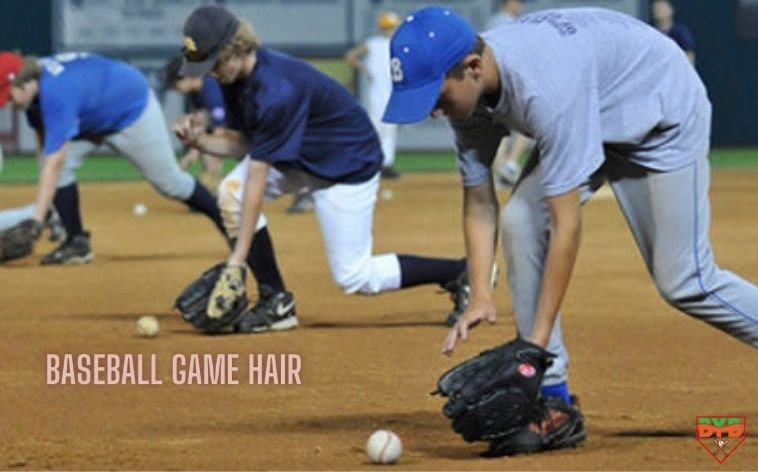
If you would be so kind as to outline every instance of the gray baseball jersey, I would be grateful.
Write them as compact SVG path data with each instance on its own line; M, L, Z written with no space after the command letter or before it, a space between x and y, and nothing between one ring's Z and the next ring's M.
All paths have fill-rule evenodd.
M499 102L491 109L483 109L464 122L452 122L465 186L477 186L489 178L490 165L501 136L510 128L536 139L541 156L540 177L547 196L559 195L577 187L604 163L604 148L617 148L634 163L652 170L671 171L691 163L707 139L707 134L679 133L694 125L701 110L709 107L704 86L691 66L680 58L684 53L671 41L660 41L661 34L653 28L632 17L607 10L593 9L569 9L546 11L528 15L515 22L485 32L482 37L492 49L500 72L502 89ZM503 126L497 133L498 124Z
M715 264L708 233L710 221L708 156L711 110L703 84L677 45L660 33L632 17L606 10L573 9L541 12L484 33L484 38L493 51L500 73L502 89L498 103L491 108L481 107L467 120L452 121L464 186L478 186L490 178L490 165L501 137L512 129L536 138L538 149L527 164L520 181L502 211L502 241L508 269L508 282L519 332L531 333L538 304L550 238L551 221L546 198L580 188L583 202L607 179L610 183L659 293L671 305L758 348L758 287ZM567 379L568 354L557 322L547 347L558 356L544 379L548 386Z

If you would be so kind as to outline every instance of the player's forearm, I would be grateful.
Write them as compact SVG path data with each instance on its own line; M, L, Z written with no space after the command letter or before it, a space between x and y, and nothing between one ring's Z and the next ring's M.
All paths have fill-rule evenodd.
M222 157L227 156L240 158L246 155L249 151L249 141L243 134L237 131L230 130L226 130L222 133L206 134L201 135L192 146L204 153Z
M534 326L530 337L533 342L543 347L547 346L555 321L569 284L579 247L581 232L578 191L560 197L563 201L556 203L552 198L549 203L553 224L537 310Z
M244 265L248 253L252 244L258 220L261 214L266 178L268 171L268 165L261 162L252 161L248 170L243 196L241 223L235 246L227 262L230 265Z
M43 164L38 183L37 195L35 202L35 209L34 218L38 223L43 223L45 219L47 211L51 207L55 194L59 177L62 170L68 145L66 144L60 148L57 152L47 157Z
M361 58L365 55L367 51L367 47L365 43L362 43L357 45L351 49L346 53L344 57L345 61L355 69L360 70L364 68L364 64L361 62Z
M190 148L185 154L182 158L180 162L180 166L185 170L196 161L200 154L199 150L194 148Z
M472 293L472 298L483 301L491 300L491 287L490 280L497 235L497 224L498 204L491 182L478 187L469 187L464 190L464 228L467 262L467 267Z

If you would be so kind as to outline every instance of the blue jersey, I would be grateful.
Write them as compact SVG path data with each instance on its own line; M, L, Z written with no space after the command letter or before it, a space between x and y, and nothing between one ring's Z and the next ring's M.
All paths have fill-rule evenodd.
M202 83L202 87L199 92L190 94L190 98L194 107L206 111L210 119L209 128L217 128L226 126L226 113L223 95L220 85L217 80L209 76L205 76Z
M257 53L257 62L251 75L243 81L222 87L227 108L227 122L230 127L241 131L250 140L250 159L268 162L278 168L295 168L332 182L354 183L367 181L380 170L383 158L378 137L367 115L347 89L305 62L268 49L259 49Z
M39 94L27 112L28 123L43 134L43 151L46 156L55 153L69 140L78 139L98 140L103 137L120 131L132 124L141 114L147 103L149 85L143 74L133 67L122 62L87 53L68 53L40 59L41 73L39 81Z

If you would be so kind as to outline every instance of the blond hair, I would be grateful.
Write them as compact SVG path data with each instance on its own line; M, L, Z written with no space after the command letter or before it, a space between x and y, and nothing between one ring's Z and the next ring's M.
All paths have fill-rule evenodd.
M41 72L39 62L36 56L24 56L21 68L12 81L12 86L20 86L30 81L39 79Z
M261 41L255 32L253 27L247 20L241 19L237 31L230 41L224 46L219 57L224 60L234 56L246 55L261 47Z

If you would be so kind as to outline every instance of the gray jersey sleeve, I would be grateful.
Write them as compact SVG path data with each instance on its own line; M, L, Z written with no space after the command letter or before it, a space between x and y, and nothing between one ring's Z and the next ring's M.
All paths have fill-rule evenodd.
M481 185L491 178L491 166L502 138L508 135L508 131L506 127L492 118L491 114L483 109L475 111L473 116L465 120L456 120L450 119L449 123L455 136L455 145L462 179L464 187L472 187Z

